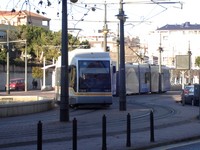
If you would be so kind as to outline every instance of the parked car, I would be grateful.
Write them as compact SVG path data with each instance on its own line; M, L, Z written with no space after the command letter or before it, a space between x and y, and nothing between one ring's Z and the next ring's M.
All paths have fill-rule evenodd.
M10 85L9 83L10 89L11 90L24 90L25 88L25 82L24 78L17 78L13 79L10 79ZM6 91L6 86L8 85L5 85L5 89Z
M186 104L193 104L194 106L194 85L186 85L182 91L181 94L181 102L183 103L184 102Z

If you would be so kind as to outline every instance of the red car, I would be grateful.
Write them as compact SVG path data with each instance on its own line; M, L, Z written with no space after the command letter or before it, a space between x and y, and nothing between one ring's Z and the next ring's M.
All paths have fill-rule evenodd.
M10 85L10 90L24 90L25 88L25 82L24 78L14 78L16 79L12 79L10 80L10 84L9 87ZM5 85L5 89L6 91L6 87Z

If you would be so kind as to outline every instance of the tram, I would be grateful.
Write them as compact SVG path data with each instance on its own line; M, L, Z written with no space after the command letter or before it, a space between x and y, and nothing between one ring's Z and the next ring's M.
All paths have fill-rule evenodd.
M112 104L112 93L111 89L112 79L111 72L112 74L112 66L110 56L109 57L109 52L103 52L102 50L92 49L76 49L72 51L71 50L68 54L69 76L69 105L72 107L77 107L81 105L99 105L108 106ZM56 65L56 76L57 86L55 87L56 91L56 98L59 102L60 98L60 75L61 59L59 56L59 58Z
M166 92L170 90L170 68L163 66L161 68L162 71L161 76L161 81L159 81L159 67L158 65L144 64L134 64L126 63L125 65L125 69L126 87L126 94L129 95L134 94L138 94L153 93ZM118 82L114 85L116 88L114 87L112 88L116 90L112 94L118 96L119 92L119 84L118 80L115 80ZM159 82L161 82L161 87L159 87ZM117 78L119 78L118 72L117 74Z

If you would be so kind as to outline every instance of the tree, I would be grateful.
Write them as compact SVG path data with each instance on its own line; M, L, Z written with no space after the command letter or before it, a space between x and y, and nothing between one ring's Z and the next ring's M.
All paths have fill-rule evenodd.
M40 87L43 87L41 85L42 85L43 71L41 68L42 67L33 67L32 70L32 77L35 79L39 79L40 80Z
M61 44L61 31L56 32L40 27L33 26L29 25L24 25L20 26L17 26L15 30L10 31L9 35L9 40L12 41L22 40L26 40L27 46L27 54L31 56L28 60L28 63L33 63L37 64L42 62L42 59L45 55L46 61L52 63L52 59L56 60L60 54ZM10 61L18 65L23 64L24 58L24 57L19 58L21 57L20 56L25 53L25 47L24 43L16 42L17 43L12 43L10 44L10 48L14 48L15 49L14 53L13 58L10 59ZM69 40L68 44L69 46L69 50L72 50L80 45L80 42L77 37L72 36L74 35L68 34ZM6 53L1 50L0 55L0 63L5 65L6 61ZM89 42L85 42L88 44L89 46ZM22 62L20 60L21 58Z
M195 64L199 67L200 67L200 56L198 56L195 60Z
M85 40L87 41L82 41L80 44L81 47L89 49L87 48L90 48L90 44L89 41Z

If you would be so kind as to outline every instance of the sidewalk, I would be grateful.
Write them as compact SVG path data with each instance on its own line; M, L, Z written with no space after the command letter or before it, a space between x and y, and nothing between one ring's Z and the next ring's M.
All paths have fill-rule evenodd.
M72 121L76 116L78 130L77 132L78 138L77 150L102 150L102 116L105 115L107 120L107 150L136 150L134 149L142 150L169 144L176 143L182 141L198 139L200 138L200 121L197 117L200 109L197 107L187 105L183 106L168 99L155 102L157 106L163 104L159 107L153 107L155 120L154 118L154 131L155 142L150 142L149 113L149 108L146 107L155 105L149 99L148 103L145 103L137 97L137 102L132 104L130 103L126 111L123 112L119 111L115 104L111 108L102 110L84 109L78 111L74 110L70 110L70 122L60 122L58 117L59 115L59 108L54 110L42 113L16 117L4 118L0 120L0 150L33 150L37 149L37 124L40 119L43 124L43 150L52 150L56 149L61 150L72 150ZM131 147L126 147L126 117L128 113L131 115ZM162 107L167 104L173 109L165 109L168 107ZM127 101L131 100L133 98L129 97ZM152 98L148 95L148 99Z

